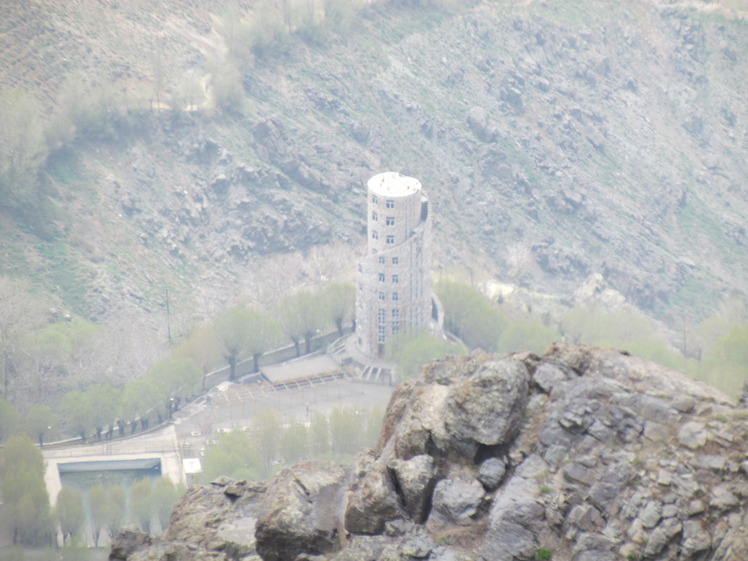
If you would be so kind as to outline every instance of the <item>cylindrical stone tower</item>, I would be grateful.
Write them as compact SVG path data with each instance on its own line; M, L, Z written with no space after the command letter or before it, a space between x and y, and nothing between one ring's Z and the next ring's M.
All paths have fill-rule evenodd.
M358 349L369 357L382 357L387 342L393 335L405 330L429 328L432 312L431 273L431 224L428 199L418 180L395 172L385 172L373 176L367 183L368 240L367 253L358 266L356 308L356 333Z

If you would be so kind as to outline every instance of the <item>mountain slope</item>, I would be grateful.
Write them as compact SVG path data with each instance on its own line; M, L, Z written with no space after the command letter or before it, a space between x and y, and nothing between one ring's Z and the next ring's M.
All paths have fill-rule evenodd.
M30 90L53 116L62 106L71 75L97 91L112 82L128 121L103 138L87 133L50 155L45 172L57 210L53 234L39 240L6 212L2 221L2 272L35 276L69 308L93 318L108 318L126 308L163 313L166 290L190 312L208 313L238 296L261 301L321 277L344 275L364 240L363 182L382 169L400 170L420 178L433 201L436 268L464 267L567 298L590 273L599 272L634 304L668 321L684 313L703 318L727 291L744 292L748 269L746 246L748 110L739 92L748 81L746 12L699 3L587 1L486 2L452 11L399 3L376 3L363 10L348 31L324 31L313 40L296 33L285 39L282 55L236 62L226 41L229 4L208 11L197 2L97 3L81 0L75 3L15 2L3 3L3 86ZM211 105L240 66L240 101L220 112ZM272 254L299 254L298 258L273 260Z

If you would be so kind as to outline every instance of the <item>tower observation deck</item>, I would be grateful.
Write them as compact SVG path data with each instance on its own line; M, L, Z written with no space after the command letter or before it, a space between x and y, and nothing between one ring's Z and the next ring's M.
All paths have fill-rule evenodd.
M387 342L393 335L406 330L429 328L432 315L431 266L431 222L428 199L419 180L392 171L374 175L367 183L367 253L358 265L356 304L356 342L360 351L369 357L382 357Z

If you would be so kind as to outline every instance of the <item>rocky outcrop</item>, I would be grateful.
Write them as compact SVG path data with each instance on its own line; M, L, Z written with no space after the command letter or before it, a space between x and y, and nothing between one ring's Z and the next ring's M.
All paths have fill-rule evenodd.
M308 463L281 471L270 483L222 482L192 490L177 507L168 530L161 539L124 533L114 544L111 559L132 561L147 559L203 559L355 561L427 559L437 561L528 561L548 558L558 561L616 561L624 559L662 561L732 561L748 559L748 460L744 459L748 436L748 411L725 395L686 376L617 351L573 346L554 346L542 358L528 353L509 355L475 355L443 361L425 367L418 378L402 384L392 396L378 449L359 453L350 467Z

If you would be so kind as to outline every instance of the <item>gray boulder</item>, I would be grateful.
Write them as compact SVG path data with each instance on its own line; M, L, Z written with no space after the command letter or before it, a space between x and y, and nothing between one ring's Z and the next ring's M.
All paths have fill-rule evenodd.
M393 459L388 463L388 467L394 475L396 484L401 491L408 515L418 523L423 523L427 514L427 507L430 501L435 479L435 466L433 458L427 455L420 455L407 460Z
M500 494L496 496L488 517L488 530L480 551L482 559L486 561L513 561L517 559L533 559L539 547L539 539L544 527L544 507L537 497L538 485L536 480L515 476L504 484Z
M347 490L344 512L344 524L347 531L354 534L380 534L384 532L386 522L404 516L403 510L390 474L382 462L376 461L372 452L361 452L356 455L351 481Z
M485 494L483 487L475 478L450 478L439 481L434 489L431 515L428 522L429 526L434 527L443 526L449 524L468 525L476 514Z
M478 473L478 480L483 484L486 489L491 490L495 489L500 484L504 477L506 470L506 465L504 460L499 458L490 458L481 463Z
M474 373L457 382L451 387L446 407L445 425L448 433L458 440L471 441L484 445L498 445L510 441L516 434L521 426L522 414L528 399L529 374L525 365L519 360L512 358L500 358L483 364Z
M256 527L257 550L264 561L283 561L294 558L301 553L323 554L334 550L339 546L337 516L340 492L344 479L345 472L340 466L330 463L307 463L282 470L272 481L262 501Z

